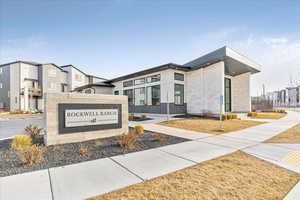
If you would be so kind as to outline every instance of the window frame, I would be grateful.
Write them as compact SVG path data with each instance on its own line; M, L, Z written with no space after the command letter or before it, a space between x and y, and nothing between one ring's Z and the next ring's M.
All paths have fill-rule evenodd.
M160 106L161 104L161 85L159 84L157 85L147 86L146 93L147 104L145 105L152 106ZM159 86L157 87L159 87L159 104L155 105L153 103L153 92L152 88L155 87ZM149 88L151 91L151 104L149 104L148 99L148 92Z
M146 77L142 77L144 78L135 79L134 81L134 85L141 85L146 83ZM144 80L143 83L137 83L135 82L139 80Z
M174 80L178 81L184 81L185 79L185 75L181 73L175 72L174 73ZM178 76L181 76L182 78L182 80L180 78L178 79L177 80Z
M134 98L135 100L134 95L134 89L125 89L127 90L123 90L123 95L128 97L128 104L131 105L135 105L135 101ZM128 94L127 96L127 91L131 91L132 93L132 97L131 97L132 101L130 101L130 100L129 96L130 97Z
M146 91L146 87L141 87L137 88L134 88L134 106L143 106L147 105L147 98ZM138 89L144 89L144 104L141 104L137 105L136 102L136 90L140 90Z
M146 83L150 83L159 82L161 79L161 74L157 74L150 76L146 77ZM157 78L157 80L154 80L153 82L153 78Z
M176 83L174 85L174 104L177 105L184 105L184 93L185 87L184 89L184 84L180 84ZM176 94L176 85L181 86L183 87L182 98L182 103L178 104L177 102L176 104L176 96L180 96Z
M124 89L126 87L132 87L134 84L134 80L128 80L130 81L125 81L124 80L123 85ZM128 83L132 83L128 85L125 84Z

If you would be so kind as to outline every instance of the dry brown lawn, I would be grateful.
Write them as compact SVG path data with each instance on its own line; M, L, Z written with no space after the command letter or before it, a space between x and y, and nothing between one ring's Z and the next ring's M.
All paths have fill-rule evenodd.
M191 167L160 177L96 197L89 199L92 200L168 200L255 200L281 200L292 188L300 179L300 175L241 152L236 152L231 154L215 159L201 163Z
M250 127L258 125L265 123L266 122L261 122L250 120L236 120L238 119L231 120L227 120L223 121L223 131L220 131L220 121L211 119L210 119L189 118L191 119L186 119L174 120L158 123L161 125L189 130L213 134L221 134L244 129Z
M277 135L266 141L264 142L269 143L287 143L296 144L300 144L300 124L297 124L297 125Z
M258 112L256 117L253 118L264 119L279 119L287 115L285 113L265 112Z
M42 114L0 114L0 118L5 119L21 118L34 118L41 117L44 115Z

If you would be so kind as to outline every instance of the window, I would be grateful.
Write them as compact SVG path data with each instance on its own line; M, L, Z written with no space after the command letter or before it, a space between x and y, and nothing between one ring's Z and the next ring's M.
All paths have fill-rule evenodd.
M147 101L148 105L160 105L160 85L157 85L153 86L147 87Z
M134 81L136 86L137 85L138 85L146 83L145 82L145 78L139 78L141 79L137 79Z
M147 79L147 83L150 83L160 81L160 74L155 75L151 76L150 76L145 79Z
M134 93L135 97L135 105L144 105L146 104L145 99L146 101L145 94L145 88L136 88L135 91L135 95Z
M114 95L119 95L119 91L114 91Z
M133 89L127 89L129 90L124 90L124 92L123 92L125 96L129 97L128 98L128 103L129 105L133 105L134 104L133 99Z
M184 74L178 73L174 73L174 79L180 81L184 81Z
M0 68L0 74L4 73L3 72L3 68L1 66Z
M3 88L3 84L1 82L0 84L0 88Z
M227 78L225 78L225 112L230 112L231 110L231 79Z
M179 84L175 84L175 88L174 99L176 105L183 105L184 103L184 85Z
M87 88L84 92L84 93L89 94L93 94L94 93L92 89L90 87L88 90Z
M131 81L127 81L123 82L123 87L128 87L133 86L133 80L129 80Z
M62 88L62 92L67 92L67 85L65 84L60 85L62 86L61 90Z

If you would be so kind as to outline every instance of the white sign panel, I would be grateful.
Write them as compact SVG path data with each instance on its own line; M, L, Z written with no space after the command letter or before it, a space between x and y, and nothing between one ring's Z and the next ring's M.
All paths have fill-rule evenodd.
M113 124L117 124L118 122L118 109L72 109L68 110L65 110L65 127L74 127L87 126L96 125Z

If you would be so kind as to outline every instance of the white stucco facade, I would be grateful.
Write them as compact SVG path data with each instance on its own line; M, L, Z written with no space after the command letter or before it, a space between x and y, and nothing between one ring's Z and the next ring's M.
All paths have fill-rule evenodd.
M187 97L187 112L191 114L204 113L202 112L219 113L221 108L224 113L224 106L220 106L220 96L224 96L224 62L219 62L205 68L201 68L187 73L187 87L186 85L187 91L186 93Z

